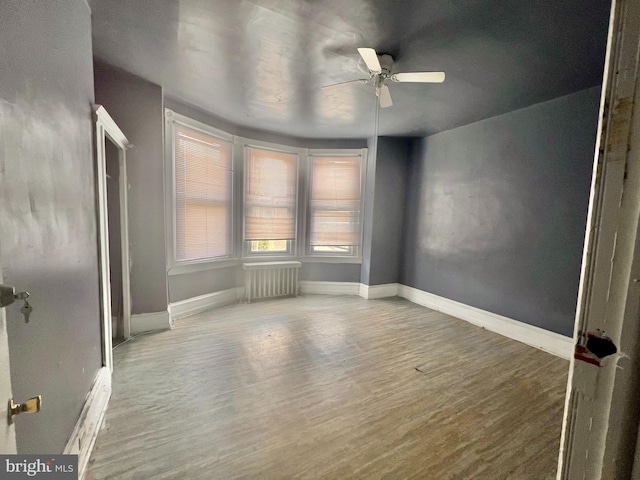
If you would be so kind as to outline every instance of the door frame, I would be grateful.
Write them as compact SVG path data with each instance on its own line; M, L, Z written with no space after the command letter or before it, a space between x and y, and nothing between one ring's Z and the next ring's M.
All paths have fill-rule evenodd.
M117 147L119 156L119 185L122 273L122 286L124 334L125 339L131 337L130 261L129 248L127 194L128 188L126 162L126 150L131 146L126 137L102 105L93 105L96 127L97 196L98 204L99 252L101 295L101 310L102 354L103 364L113 372L112 342L111 293L109 259L109 245L107 191L106 154L105 143L108 139Z
M574 335L576 353L571 360L559 457L557 480L626 478L634 468L634 454L637 444L640 409L636 399L640 386L640 327L638 320L640 304L640 103L637 97L640 87L638 50L640 46L640 3L635 0L613 0L610 19L591 192ZM618 349L617 353L601 360L584 351L587 334L603 334L611 339Z
M8 408L8 401L13 398L12 390L10 366L10 357L6 316L4 307L0 307L0 407L0 418L0 449L0 454L17 454L17 448L15 430L15 425L6 421L8 411L3 409ZM3 283L2 265L0 263L0 284Z

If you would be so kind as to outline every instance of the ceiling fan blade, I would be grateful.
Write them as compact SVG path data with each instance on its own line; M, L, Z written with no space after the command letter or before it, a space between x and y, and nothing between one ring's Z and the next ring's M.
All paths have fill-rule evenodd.
M399 73L391 75L391 80L395 82L409 82L432 83L442 83L445 79L445 72L409 72L405 73Z
M365 83L369 81L369 79L356 79L358 80L354 80L336 83L335 84L325 85L320 88L325 89L332 89L332 88L345 86L350 84L361 83Z
M380 107L383 108L387 108L392 106L393 104L388 86L386 84L381 86L379 97Z
M371 72L376 74L383 72L376 52L373 48L358 48L358 51L361 56L366 64L368 68Z

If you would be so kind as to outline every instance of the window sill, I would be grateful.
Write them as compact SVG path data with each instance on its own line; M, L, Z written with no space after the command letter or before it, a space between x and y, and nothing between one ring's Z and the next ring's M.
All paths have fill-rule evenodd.
M240 266L244 263L276 262L281 261L299 261L303 263L351 264L362 264L362 257L333 256L305 256L301 257L291 256L261 256L257 255L255 256L247 256L239 258L230 258L218 260L193 263L186 263L174 265L168 269L168 276L173 276L193 273L197 272L231 267Z
M225 258L225 259L206 261L194 263L186 263L174 265L175 266L169 268L168 272L168 276L186 274L215 269L226 268L240 265L242 259L234 258Z
M267 262L290 261L299 261L298 257L294 255L280 254L248 254L239 259L241 263Z
M345 264L362 264L362 257L342 256L323 256L317 255L315 256L307 256L301 257L298 259L304 263L322 263Z

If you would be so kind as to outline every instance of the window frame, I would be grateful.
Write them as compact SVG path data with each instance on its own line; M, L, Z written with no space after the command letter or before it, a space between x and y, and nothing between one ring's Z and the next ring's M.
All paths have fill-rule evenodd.
M234 265L238 264L236 242L237 202L237 167L236 148L233 135L168 109L165 109L164 135L165 139L165 183L166 187L165 202L165 213L167 260L167 270L169 275ZM177 247L177 229L175 159L175 132L176 126L181 126L216 138L230 144L230 151L232 171L229 208L230 212L229 233L230 248L228 255L217 257L211 257L198 259L180 260L176 259Z
M304 245L305 259L312 262L343 263L361 263L364 237L365 199L366 176L368 159L368 148L361 148L359 149L308 149L305 177L306 192L305 219L306 223L305 228L305 235L306 239ZM358 246L349 246L350 253L339 254L334 252L320 252L314 251L314 246L310 245L309 241L310 235L309 231L310 227L311 211L312 162L314 157L360 157L360 237Z
M302 167L306 164L307 153L308 149L247 138L238 136L234 145L241 156L242 168L242 185L240 190L241 202L241 217L239 217L239 252L241 252L241 259L250 259L254 260L262 258L269 260L291 260L297 258L299 250L300 236L304 230L300 228L301 215L304 211L301 207L301 187L304 174ZM245 229L246 207L245 203L246 187L246 153L248 148L254 148L262 150L288 154L297 156L296 173L295 218L294 222L295 238L287 241L287 252L251 252L250 240L245 240Z

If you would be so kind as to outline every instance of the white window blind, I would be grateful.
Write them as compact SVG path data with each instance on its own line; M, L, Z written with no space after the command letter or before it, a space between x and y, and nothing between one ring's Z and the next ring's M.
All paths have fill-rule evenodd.
M245 186L245 240L290 240L295 239L297 169L298 155L288 153L265 150L247 146L245 158L246 181Z
M175 166L175 182L176 250L175 255L177 261L194 260L229 256L231 252L231 230L233 169L232 165L231 144L218 138L176 124L174 128Z
M310 236L309 245L314 246L356 246L360 244L361 230L361 157L311 157L310 207Z

